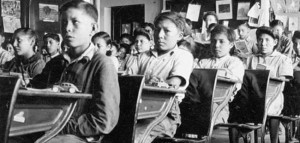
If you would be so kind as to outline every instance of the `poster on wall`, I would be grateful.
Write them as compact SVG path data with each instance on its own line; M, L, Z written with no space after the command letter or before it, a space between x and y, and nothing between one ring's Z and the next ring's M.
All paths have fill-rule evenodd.
M2 17L11 16L11 17L20 18L21 15L20 10L21 12L20 0L1 0L1 9Z
M187 15L186 13L186 18L190 19L192 21L198 21L200 13L201 5L191 4L188 5Z
M216 1L216 12L220 20L225 19L232 19L232 4L231 0L224 0L220 1Z
M247 20L248 18L248 16L247 15L250 8L250 2L240 2L238 3L237 12L237 20Z
M39 20L46 22L58 22L58 5L49 4L45 4L39 3Z
M298 17L289 17L288 22L289 20L289 28L288 26L289 31L294 31L298 30Z
M3 22L4 32L9 33L14 33L15 30L19 28L21 28L21 24L20 19L18 19L14 17L6 16L7 17L3 17Z

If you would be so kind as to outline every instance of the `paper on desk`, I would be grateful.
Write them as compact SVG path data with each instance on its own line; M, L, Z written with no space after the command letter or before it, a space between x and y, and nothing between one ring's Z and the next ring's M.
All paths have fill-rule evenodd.
M289 17L289 26L288 24L289 28L288 26L289 30L290 31L294 31L298 30L298 17Z
M191 4L188 5L187 15L186 13L186 18L190 19L192 21L198 21L201 7L201 5Z

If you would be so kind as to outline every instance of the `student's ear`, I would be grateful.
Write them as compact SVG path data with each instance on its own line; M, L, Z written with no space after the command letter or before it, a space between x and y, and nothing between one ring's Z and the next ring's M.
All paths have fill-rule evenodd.
M274 41L275 47L278 43L278 39L275 39Z
M230 42L230 49L232 49L234 45L234 42Z
M97 34L98 28L98 24L96 22L92 24L92 28L91 35L92 37L96 32Z
M178 41L181 41L179 40L183 39L184 36L182 35L184 35L183 32L181 32L179 33L179 37Z

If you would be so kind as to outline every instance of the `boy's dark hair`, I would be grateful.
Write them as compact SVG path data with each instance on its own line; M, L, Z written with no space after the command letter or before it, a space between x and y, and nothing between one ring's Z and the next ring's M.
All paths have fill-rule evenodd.
M166 13L162 13L157 16L154 21L155 28L158 24L158 23L162 21L167 19L171 21L175 24L177 28L183 32L184 32L185 28L185 18L182 17L179 13L175 12L164 12Z
M211 31L211 37L213 37L217 35L218 34L225 34L228 39L230 42L234 42L236 38L235 36L236 36L234 31L231 29L223 25L217 24L219 25L214 26L216 27Z
M192 27L192 21L190 19L186 18L185 19L186 23L191 27Z
M203 20L206 21L206 20L209 15L214 16L217 22L217 24L219 20L217 14L213 11L208 11L208 13L207 11L203 17Z
M150 33L148 33L145 29L141 28L137 28L136 30L135 28L134 35L134 39L136 39L136 37L140 35L146 37L150 42L151 38Z
M215 23L211 23L208 27L207 30L211 31L210 32L219 24Z
M113 42L112 41L111 38L109 34L103 31L99 32L93 35L92 39L93 43L96 38L100 38L104 39L104 40L108 46L109 45Z
M155 27L154 26L152 23L148 23L146 22L141 24L141 28L146 28L147 26L151 28L153 31Z
M256 32L256 35L258 39L262 34L266 34L270 35L273 39L278 39L278 36L274 34L271 28L270 27L262 26L263 27L259 27Z
M293 35L292 40L293 41L296 39L300 39L300 31L296 30L298 31L295 31Z
M71 1L66 3L59 9L59 13L61 14L71 8L74 8L84 10L88 16L89 15L96 23L98 19L98 12L96 8L91 4L82 0L73 0Z
M278 20L272 20L274 21L270 22L270 27L281 26L283 27L284 25L282 21Z
M132 42L132 36L131 35L127 33L122 33L124 34L121 34L119 41L120 41L124 38L125 38Z
M14 31L13 38L14 39L15 39L17 34L20 33L24 33L25 35L29 35L29 38L33 38L35 43L33 47L33 48L37 45L38 39L38 37L36 33L33 29L29 28L18 28L18 29Z
M53 33L49 33L45 35L44 34L43 40L46 40L48 38L54 39L55 41L60 42L60 38L59 38L58 34Z

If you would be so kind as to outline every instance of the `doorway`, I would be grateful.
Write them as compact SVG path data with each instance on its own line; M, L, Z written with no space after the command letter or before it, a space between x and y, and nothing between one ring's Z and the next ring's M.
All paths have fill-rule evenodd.
M145 16L144 18L145 12L145 6L141 4L142 5L134 5L124 6L112 7L111 10L111 36L113 40L119 40L120 35L124 33L129 33L127 34L133 35L133 32L135 28L139 27L139 25L145 21Z

